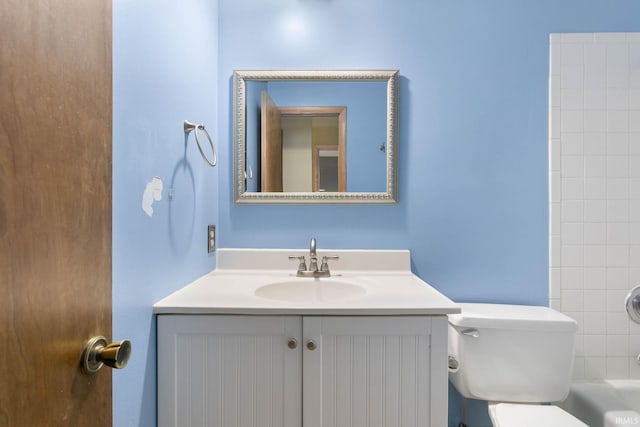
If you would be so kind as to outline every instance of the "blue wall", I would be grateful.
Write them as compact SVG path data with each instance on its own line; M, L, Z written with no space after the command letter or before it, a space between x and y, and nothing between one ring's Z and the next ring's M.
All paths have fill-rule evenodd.
M317 236L320 247L410 248L416 273L457 301L493 301L543 304L547 302L547 114L549 32L640 30L640 3L634 0L617 1L614 8L607 0L537 1L475 1L471 0L387 1L245 0L220 2L219 65L220 86L219 121L224 161L220 167L220 234L223 247L304 247L310 236ZM230 178L232 157L231 77L233 69L280 69L285 68L399 68L402 76L400 87L399 204L394 206L250 206L233 204Z
M152 304L215 267L215 258L206 253L206 225L217 223L218 188L217 181L218 170L206 166L199 153L192 135L186 140L183 128L184 119L204 124L216 137L217 121L217 3L207 0L183 0L179 2L141 0L143 1L113 1L113 288L113 339L132 339L133 347L132 356L126 369L113 372L113 426L155 426L156 400L156 382L155 321L152 315ZM156 175L164 181L162 200L154 203L152 218L143 212L141 202L146 185ZM168 197L173 187L173 198Z
M309 237L317 236L319 248L410 248L414 272L454 300L547 304L547 143L548 35L553 32L640 31L640 3L636 0L539 0L457 0L366 0L187 0L174 5L166 1L114 2L114 338L134 338L134 355L127 370L114 373L114 426L153 426L155 421L155 334L150 304L212 268L216 260L203 254L199 231L207 222L217 222L220 247L306 247ZM389 206L259 206L233 205L231 78L233 69L287 69L354 69L363 68L400 69L402 76L400 89L399 204ZM184 118L203 122L216 130L220 159L217 169L206 169L190 139L186 154L181 127ZM166 192L151 219L142 212L140 202L145 183L158 174L167 184L176 173L175 203L169 204ZM488 425L485 406L470 404L469 426ZM450 425L459 422L460 404L452 391Z
M219 105L220 139L226 141L225 163L220 167L220 234L223 247L306 247L309 237L317 236L319 247L350 248L408 248L412 251L413 271L454 300L543 304L548 303L547 120L549 33L556 32L640 31L640 1L576 0L555 1L493 0L479 2L475 0L380 1L292 0L272 2L262 0L224 1L220 2L219 68L221 101ZM319 69L397 68L401 71L400 102L399 186L400 204L393 206L259 206L233 205L231 187L231 118L230 79L233 69L284 69ZM467 410L469 426L489 425L485 405L471 402ZM450 424L458 425L460 408L456 393L452 392Z

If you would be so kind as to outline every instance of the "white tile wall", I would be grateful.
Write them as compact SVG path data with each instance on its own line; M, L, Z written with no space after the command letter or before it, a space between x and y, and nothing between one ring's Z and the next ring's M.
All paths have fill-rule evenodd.
M580 324L574 373L575 379L629 378L640 379L640 364L635 360L640 351L640 326L630 321L624 310L624 300L630 288L640 283L640 33L584 33L580 34L552 34L550 38L549 130L550 206L550 305L577 320Z

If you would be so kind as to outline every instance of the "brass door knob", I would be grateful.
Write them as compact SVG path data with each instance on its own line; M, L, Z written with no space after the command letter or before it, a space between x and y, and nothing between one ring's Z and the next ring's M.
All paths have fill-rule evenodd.
M306 346L308 350L313 351L317 348L317 343L313 340L309 340L308 342L307 340Z
M84 371L89 374L93 374L97 372L105 365L118 369L124 368L128 363L131 353L131 341L125 340L114 342L109 344L104 336L97 336L90 339L85 345L82 356L82 366Z
M291 338L288 342L287 344L289 349L296 349L297 347L298 342L297 341L295 338Z

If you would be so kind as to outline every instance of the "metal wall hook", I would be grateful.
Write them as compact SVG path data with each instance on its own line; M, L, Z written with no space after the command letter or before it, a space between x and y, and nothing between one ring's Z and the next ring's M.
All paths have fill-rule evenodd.
M188 134L195 129L198 125L187 120L185 120L184 123L184 131L187 135Z
M247 161L246 165L246 169L244 173L245 179L252 180L253 178L253 171L251 166L249 162Z
M203 124L196 124L186 120L184 122L184 132L188 135L192 131L194 131L195 139L200 153L202 157L208 165L212 167L216 166L217 162L217 157L213 142L208 132ZM204 133L207 138L211 148L213 156L211 162L204 153L200 142L198 138L198 130L200 130Z

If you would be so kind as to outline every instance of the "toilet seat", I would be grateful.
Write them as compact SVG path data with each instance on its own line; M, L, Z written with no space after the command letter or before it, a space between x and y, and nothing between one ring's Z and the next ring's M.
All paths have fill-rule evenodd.
M542 426L549 427L587 427L589 426L557 406L549 405L523 404L499 403L489 404L489 414L494 427L538 427Z

